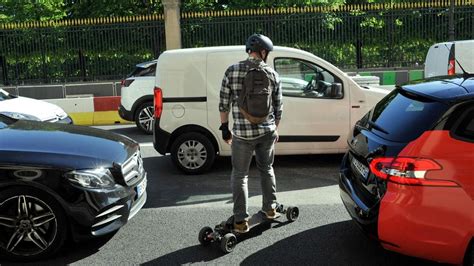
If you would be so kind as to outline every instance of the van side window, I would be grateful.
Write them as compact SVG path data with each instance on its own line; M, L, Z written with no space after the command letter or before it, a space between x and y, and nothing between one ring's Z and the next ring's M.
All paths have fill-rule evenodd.
M474 142L474 108L470 108L462 117L461 121L454 130L454 134L456 138L467 141L472 142Z
M336 76L324 69L310 62L301 59L289 58L275 58L274 63L275 69L278 73L280 77L284 96L297 97L315 98L338 99L342 98L342 94L334 93L333 84L337 83L342 84L342 83Z

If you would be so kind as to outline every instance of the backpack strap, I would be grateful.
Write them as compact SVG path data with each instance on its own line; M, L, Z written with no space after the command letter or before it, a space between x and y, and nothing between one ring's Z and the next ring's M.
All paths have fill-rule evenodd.
M273 82L274 86L276 82L274 76L265 68L269 66L266 63L265 66L261 66L261 64L258 64L254 62L251 60L246 59L240 62L242 63L249 68L248 72L249 71L252 69L257 69L261 68L263 71L267 73L268 78Z

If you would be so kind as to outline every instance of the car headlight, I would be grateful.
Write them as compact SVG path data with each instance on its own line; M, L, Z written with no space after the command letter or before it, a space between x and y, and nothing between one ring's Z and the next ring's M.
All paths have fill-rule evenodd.
M101 188L110 188L114 186L115 182L109 170L102 168L97 169L83 170L78 170L69 172L65 174L65 177L72 183L79 186L86 188L100 189Z
M32 115L20 113L14 112L2 112L2 114L9 117L13 119L20 120L27 120L40 121L40 119Z

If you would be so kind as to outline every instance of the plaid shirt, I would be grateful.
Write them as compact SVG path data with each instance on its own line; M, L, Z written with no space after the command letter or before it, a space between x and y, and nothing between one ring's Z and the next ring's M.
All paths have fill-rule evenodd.
M255 139L276 130L275 120L281 120L282 110L282 94L281 83L278 74L270 67L260 59L250 57L246 60L251 60L259 64L264 64L266 69L274 75L274 81L269 82L272 90L272 109L267 121L256 125L249 122L241 113L237 104L238 96L241 90L244 79L250 68L242 62L240 62L231 66L226 70L222 83L220 93L219 112L229 112L231 107L234 122L232 131L234 136L245 139Z

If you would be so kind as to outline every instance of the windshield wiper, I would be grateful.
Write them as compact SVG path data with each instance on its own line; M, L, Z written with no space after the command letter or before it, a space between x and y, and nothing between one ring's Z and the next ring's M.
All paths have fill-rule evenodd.
M388 131L384 129L380 126L374 122L369 120L368 119L368 124L375 129L376 129L388 135L389 133Z

